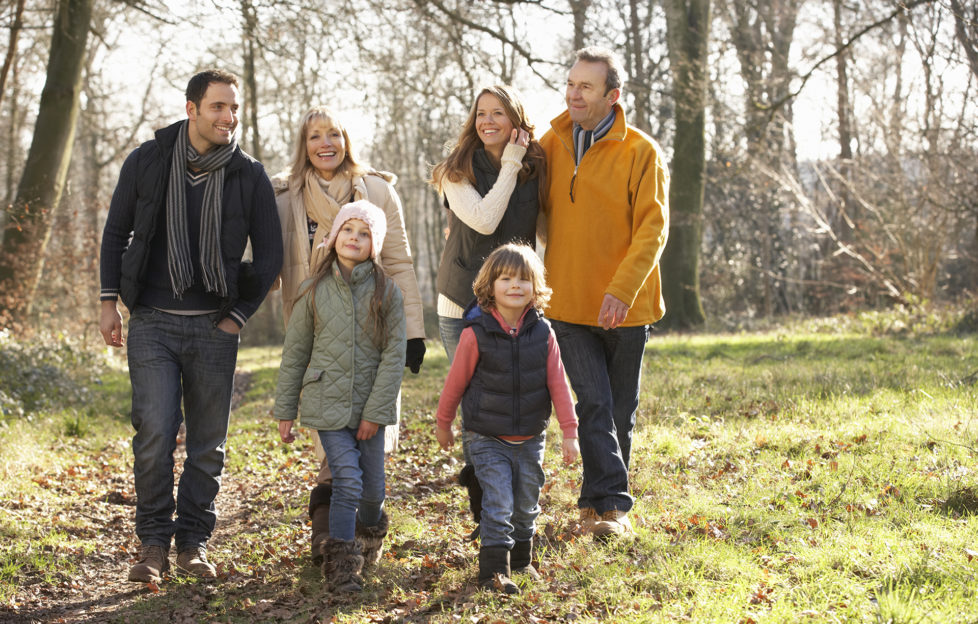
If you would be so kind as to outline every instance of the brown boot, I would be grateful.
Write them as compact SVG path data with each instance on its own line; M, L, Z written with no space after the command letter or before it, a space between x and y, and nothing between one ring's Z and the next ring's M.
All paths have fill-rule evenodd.
M594 508L590 507L586 507L579 510L579 522L581 533L589 533L593 531L595 522L599 520L599 518Z
M359 546L355 541L345 541L329 537L323 541L321 547L323 556L322 571L326 590L335 593L351 593L363 591L363 580L361 574L364 562Z
M603 513L597 521L595 521L591 530L594 536L601 538L610 538L614 537L627 538L635 537L635 533L627 516L628 512L612 509Z
M311 549L313 561L318 566L322 561L321 543L330 536L329 529L329 523L330 505L332 493L332 482L319 484L310 492L309 512L311 523Z
M381 557L384 539L388 533L389 521L387 514L382 511L380 519L376 525L372 526L363 526L357 519L356 530L356 540L361 549L365 566L372 566L379 562Z
M208 561L206 555L206 549L203 547L190 547L179 551L176 562L177 568L184 572L202 579L212 579L217 577L215 566Z
M161 574L169 569L168 549L158 545L144 545L140 547L138 562L130 568L128 580L133 582L150 583L158 583L161 578Z

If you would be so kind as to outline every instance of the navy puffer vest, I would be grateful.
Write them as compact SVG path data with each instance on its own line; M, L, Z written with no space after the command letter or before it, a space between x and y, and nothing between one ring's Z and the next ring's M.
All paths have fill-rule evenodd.
M551 412L551 400L547 384L547 362L550 325L536 309L529 309L518 334L512 335L502 327L491 314L483 311L474 302L465 313L466 325L472 328L477 339L479 351L479 361L462 399L463 428L483 435L496 436L533 436L545 431Z

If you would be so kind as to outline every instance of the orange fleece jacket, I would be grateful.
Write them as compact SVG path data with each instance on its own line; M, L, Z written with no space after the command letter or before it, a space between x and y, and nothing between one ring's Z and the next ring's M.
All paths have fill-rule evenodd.
M539 141L546 151L549 184L547 204L544 208L547 221L547 242L545 258L548 282L554 291L546 315L550 319L598 327L598 316L605 293L615 296L630 307L624 326L639 326L655 322L663 316L665 307L661 292L659 261L667 239L669 173L660 147L652 138L626 124L622 107L615 104L616 118L608 133L588 149L577 168L574 161L572 123L566 111L551 122L551 129Z

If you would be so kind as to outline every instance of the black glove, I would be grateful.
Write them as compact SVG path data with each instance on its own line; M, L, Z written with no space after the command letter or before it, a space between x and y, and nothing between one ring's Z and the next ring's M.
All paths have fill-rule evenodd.
M425 343L423 338L412 338L407 340L406 349L406 361L405 365L411 369L411 373L418 374L422 365L426 349Z

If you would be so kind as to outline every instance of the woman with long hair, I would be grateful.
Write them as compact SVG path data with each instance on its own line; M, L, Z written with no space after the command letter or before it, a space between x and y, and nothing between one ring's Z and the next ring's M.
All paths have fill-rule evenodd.
M483 88L476 96L467 119L448 157L434 167L430 182L443 196L448 213L449 232L437 273L439 331L450 361L464 327L463 312L474 297L472 284L485 259L496 248L507 243L535 244L537 219L545 185L546 170L543 150L534 137L534 126L530 124L518 94L511 86L497 85Z

